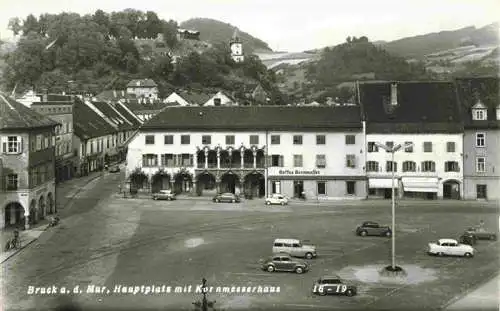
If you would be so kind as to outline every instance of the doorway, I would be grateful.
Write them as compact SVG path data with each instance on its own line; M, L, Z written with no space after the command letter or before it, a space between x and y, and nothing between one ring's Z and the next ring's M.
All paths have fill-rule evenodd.
M294 188L294 197L299 198L303 197L302 196L303 191L304 193L304 188L303 181L295 181L293 182Z

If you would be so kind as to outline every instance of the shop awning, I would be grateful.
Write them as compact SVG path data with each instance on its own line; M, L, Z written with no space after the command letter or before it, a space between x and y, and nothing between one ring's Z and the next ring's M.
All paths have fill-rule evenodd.
M380 179L374 178L369 178L369 188L392 188L392 179L390 178L378 178ZM394 183L395 188L399 187L398 186L398 180L396 179L395 178Z
M438 192L438 187L439 183L438 178L418 177L403 177L402 182L404 191L411 192Z

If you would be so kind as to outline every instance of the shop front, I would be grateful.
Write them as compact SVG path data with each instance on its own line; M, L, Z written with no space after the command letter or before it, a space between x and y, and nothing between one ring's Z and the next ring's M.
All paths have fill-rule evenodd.
M379 198L388 199L392 198L392 192L393 182L392 178L368 178L368 194L369 198ZM399 182L398 178L394 178L394 184L395 196L397 196L399 191Z
M437 199L437 195L439 191L439 179L436 177L403 177L401 181L402 181L403 190L404 192L403 196L406 198L427 199Z

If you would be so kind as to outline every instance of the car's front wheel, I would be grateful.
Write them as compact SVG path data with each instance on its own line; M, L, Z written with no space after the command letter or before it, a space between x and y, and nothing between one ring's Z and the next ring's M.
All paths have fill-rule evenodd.
M491 235L490 238L490 240L496 240L496 235Z
M270 201L266 201L266 205L271 205L271 202Z
M237 202L233 199L233 200L230 201L233 203Z
M302 270L304 269L300 267L296 267L295 272L298 274L302 274L304 270Z
M472 253L468 252L467 251L464 255L464 257L470 258L471 256L472 258Z
M309 252L305 254L305 258L308 259L312 259L313 258L313 254Z
M275 270L274 266L270 265L267 267L267 271L270 272L274 272Z
M385 234L386 237L389 237L393 234L389 231L387 231Z
M218 203L221 201L219 199L215 199L215 202Z
M362 231L358 234L360 234L360 236L366 236L367 234L367 232L366 231Z
M283 206L285 205L285 202L283 202L279 203Z
M350 297L354 296L354 291L350 289L349 288L346 292L346 296Z
M442 252L438 252L437 255L440 256L444 256L444 253Z

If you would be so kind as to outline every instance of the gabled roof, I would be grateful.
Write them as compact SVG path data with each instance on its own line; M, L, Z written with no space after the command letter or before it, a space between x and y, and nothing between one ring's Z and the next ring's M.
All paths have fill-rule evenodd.
M112 108L111 105L106 102L100 102L92 101L92 104L100 111L111 121L115 124L117 125L119 130L127 130L132 128L131 122L127 119L123 117Z
M136 128L138 128L142 123L138 120L136 116L130 114L134 112L130 112L126 110L128 109L123 108L122 103L110 103L117 111L125 117L131 122L133 123L133 127Z
M124 103L123 103L128 109L135 113L136 113L144 111L158 111L165 108L167 106L166 104L161 102L162 101L158 101L151 103L140 103L136 100L130 100Z
M113 127L98 114L89 107L79 99L76 99L73 108L73 122L75 134L82 140L98 137L115 133L116 131Z
M134 99L136 98L136 94L128 93L124 90L106 90L102 92L95 96L97 100L104 101L114 100L127 99Z
M223 130L276 130L323 129L327 130L342 129L358 129L362 128L359 106L343 107L304 107L282 106L224 106L192 107L169 107L158 114L142 126L142 129L156 130L160 129L177 130L194 130L198 129Z
M178 93L178 95L185 99L188 102L192 105L202 105L206 103L212 96L208 94L201 92L190 90L186 91L182 91Z
M127 88L130 87L143 87L148 88L157 87L157 84L151 79L136 79L131 81L127 84Z
M54 127L60 124L47 117L37 112L14 100L4 93L0 93L0 130L28 129L48 127Z
M500 79L495 77L489 77L485 78L463 78L455 80L458 98L460 105L465 128L474 129L500 129L500 121L496 119L496 109L500 103L499 90ZM487 108L487 120L472 120L472 108L477 107L478 101Z
M70 101L72 100L72 96L71 95L53 94L40 94L38 95L42 97L42 102L49 101L55 102L58 101Z
M359 85L359 96L367 126L367 133L458 133L463 131L459 106L457 100L456 91L452 82L397 82L397 106L391 106L391 82L379 82L377 83L363 83Z
M71 105L75 102L71 101L45 101L43 102L34 102L30 105L33 106L41 106L64 105Z

